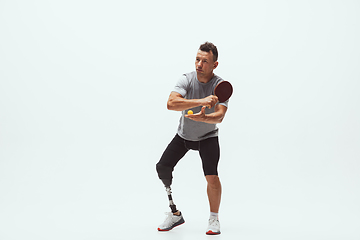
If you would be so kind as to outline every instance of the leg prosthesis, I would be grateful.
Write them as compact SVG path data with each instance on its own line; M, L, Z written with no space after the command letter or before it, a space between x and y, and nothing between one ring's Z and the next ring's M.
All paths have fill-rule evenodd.
M174 203L172 198L170 185L172 184L172 174L173 168L169 167L163 165L158 163L156 166L159 178L161 179L164 185L165 186L169 201L169 206L171 209L172 213L174 213L178 211L176 208L176 206Z

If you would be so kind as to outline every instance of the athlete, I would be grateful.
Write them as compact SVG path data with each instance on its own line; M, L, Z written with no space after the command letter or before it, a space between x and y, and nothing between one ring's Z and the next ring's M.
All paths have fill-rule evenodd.
M195 63L196 71L185 74L179 79L169 97L167 104L168 110L182 111L182 113L177 133L171 142L170 142L156 166L158 175L164 184L169 198L170 206L172 212L168 213L164 223L159 226L158 231L168 231L185 222L182 213L176 207L172 199L170 186L172 182L172 173L177 162L190 150L194 150L198 151L202 161L203 172L207 181L207 192L210 208L210 215L208 228L206 234L213 235L220 234L220 225L218 215L221 198L221 184L218 175L217 167L219 162L220 154L217 123L221 123L225 116L228 105L228 101L220 103L214 93L215 85L224 80L212 72L218 67L218 52L216 46L210 42L206 42L200 46L197 53ZM187 114L188 110L192 110L194 114Z

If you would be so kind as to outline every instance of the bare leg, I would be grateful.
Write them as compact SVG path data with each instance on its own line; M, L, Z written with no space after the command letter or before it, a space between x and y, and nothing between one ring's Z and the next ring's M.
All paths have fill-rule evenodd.
M218 213L219 211L220 204L221 198L221 184L218 176L216 175L207 175L205 176L208 184L207 187L207 192L209 201L210 209L211 212Z

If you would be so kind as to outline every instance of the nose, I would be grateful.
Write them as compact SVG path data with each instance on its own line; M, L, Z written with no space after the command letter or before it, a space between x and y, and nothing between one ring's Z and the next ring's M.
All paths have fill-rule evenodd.
M202 67L203 62L200 60L197 62L197 66Z

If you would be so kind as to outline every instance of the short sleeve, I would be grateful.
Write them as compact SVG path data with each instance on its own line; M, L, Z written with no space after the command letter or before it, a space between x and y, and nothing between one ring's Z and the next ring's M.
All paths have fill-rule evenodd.
M189 82L186 76L184 75L182 75L177 82L173 90L173 91L178 93L182 95L184 97L185 97L189 89Z
M219 103L216 103L224 106L228 108L228 106L229 100L226 101L221 103L217 102Z

